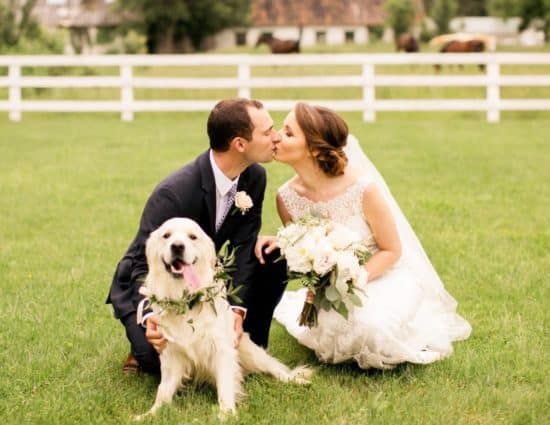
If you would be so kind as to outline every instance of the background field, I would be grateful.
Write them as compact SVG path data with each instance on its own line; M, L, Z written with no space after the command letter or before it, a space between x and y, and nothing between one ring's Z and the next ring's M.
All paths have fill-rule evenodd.
M239 424L441 424L540 424L549 422L548 291L550 232L549 146L550 122L532 115L508 117L499 124L488 124L478 114L450 115L385 114L376 124L365 125L358 114L345 114L352 131L385 176L450 292L458 299L460 311L475 328L469 341L456 344L456 353L447 360L426 367L406 365L390 372L363 371L352 365L324 366L306 349L295 343L278 324L272 328L270 351L288 364L311 363L318 369L311 388L285 386L264 377L250 377L245 384L248 397L240 409ZM4 322L0 330L0 418L4 424L39 423L130 423L132 415L145 411L153 402L157 381L151 377L122 376L121 365L129 349L122 328L104 302L115 265L133 237L145 198L160 179L207 148L204 113L189 114L138 114L134 123L120 122L118 115L25 114L22 123L12 123L0 115L0 308ZM204 387L186 392L149 423L216 423L216 396L212 388ZM269 164L269 184L264 207L264 233L273 232L278 226L273 200L275 190L292 172L280 164ZM284 115L273 114L279 127Z

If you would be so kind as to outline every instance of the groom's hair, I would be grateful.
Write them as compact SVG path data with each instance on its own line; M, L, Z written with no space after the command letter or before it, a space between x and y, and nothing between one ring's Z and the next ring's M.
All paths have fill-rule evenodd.
M230 143L235 137L241 137L247 140L251 140L254 128L247 108L252 108L263 109L263 104L259 101L243 98L221 100L217 103L210 113L207 123L207 131L210 142L210 148L215 151L225 152L229 149Z

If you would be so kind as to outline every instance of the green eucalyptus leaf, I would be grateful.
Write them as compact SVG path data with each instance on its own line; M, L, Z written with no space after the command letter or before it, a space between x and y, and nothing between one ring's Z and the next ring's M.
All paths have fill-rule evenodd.
M288 285L300 285L302 284L302 280L303 279L299 278L288 279Z
M362 306L362 302L359 296L353 293L349 294L348 295L349 299L353 305L360 307Z
M334 301L340 300L341 297L339 293L335 287L333 286L328 286L326 289L325 294L326 298L331 302L336 302Z
M332 308L332 303L325 298L322 298L320 302L320 306L323 310L328 311L330 311Z
M348 318L349 312L345 304L342 301L336 310L347 320Z
M336 281L336 271L334 270L330 273L329 278L329 284L331 285L335 285Z

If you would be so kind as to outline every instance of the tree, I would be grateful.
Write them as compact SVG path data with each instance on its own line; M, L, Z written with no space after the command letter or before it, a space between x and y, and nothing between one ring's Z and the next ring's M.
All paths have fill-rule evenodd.
M205 38L216 33L225 28L236 25L242 25L246 23L250 10L250 0L165 0L161 1L155 0L119 0L119 8L132 13L138 12L142 16L143 25L141 29L146 34L148 51L151 53L181 51L186 51L190 49L201 50Z
M488 0L488 8L490 16L497 16L502 18L507 19L511 17L518 16L519 12L519 5L517 0Z
M543 31L545 36L545 40L548 41L550 34L550 0L489 0L489 9L491 14L497 16L504 18L515 16L519 16L521 19L519 30L524 30L532 23L539 23L540 27Z
M487 16L487 0L460 0L458 3L457 16Z
M487 9L486 4L488 0L459 0L457 6L456 16L487 16ZM424 9L429 16L435 0L423 0Z
M451 19L456 16L457 6L456 0L435 0L431 12L431 16L434 20L438 28L438 34L444 34L449 32L449 24Z
M550 0L522 0L519 5L519 15L522 19L519 29L522 30L526 29L533 21L539 20L545 37L545 41L548 41L550 36Z
M416 13L415 5L411 0L387 0L384 6L384 8L387 14L387 20L388 24L393 30L395 39L401 34L409 31L414 21Z
M20 1L16 0L0 0L0 46L5 46L12 47L17 45L21 39L27 36L32 36L37 30L37 25L31 16L32 11L36 4L37 0Z

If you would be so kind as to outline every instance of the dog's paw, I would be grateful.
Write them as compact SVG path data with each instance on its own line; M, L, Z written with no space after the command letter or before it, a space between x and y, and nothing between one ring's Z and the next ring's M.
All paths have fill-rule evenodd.
M136 414L133 418L134 423L135 422L139 422L146 418L146 417L150 416L150 413L148 412L143 414L137 415Z
M229 419L232 419L237 417L237 412L235 408L231 408L220 408L220 410L218 414L218 418L220 422L224 422Z
M308 366L299 366L290 371L290 377L289 381L301 385L308 385L311 383L310 380L315 370Z

